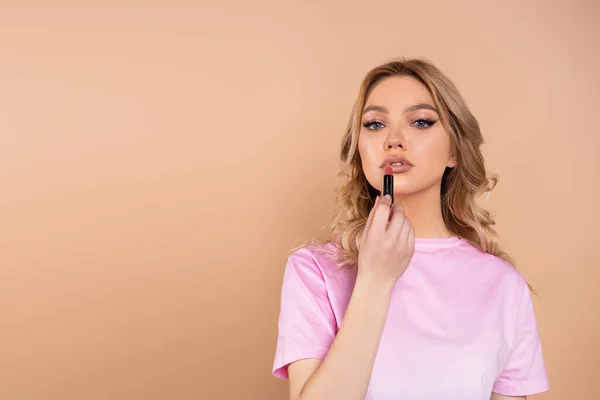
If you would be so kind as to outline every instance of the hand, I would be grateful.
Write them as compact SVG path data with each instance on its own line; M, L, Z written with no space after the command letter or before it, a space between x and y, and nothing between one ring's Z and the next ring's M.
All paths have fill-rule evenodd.
M415 234L414 228L404 212L404 208L399 204L394 204L390 212L391 200L388 195L383 198L378 196L370 213L362 235L359 250L357 279L365 280L382 286L382 288L391 290L406 269L414 253Z

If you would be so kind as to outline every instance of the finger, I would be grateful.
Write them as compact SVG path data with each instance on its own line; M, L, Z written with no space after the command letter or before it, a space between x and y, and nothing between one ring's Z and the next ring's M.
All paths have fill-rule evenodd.
M415 230L411 223L411 225L410 230L408 235L407 244L408 245L414 248L415 238Z
M389 195L384 196L386 197L381 198L379 204L374 209L374 213L370 229L373 229L381 232L385 232L385 231L389 217L391 203L391 199Z
M369 214L367 221L365 225L364 231L367 232L370 227L372 223L373 217L373 216L381 198L379 197L381 196L377 196L375 200L374 204Z
M405 245L408 243L411 230L413 229L411 222L408 218L405 217L405 222L403 226L400 234L398 237L399 243L403 244L401 245Z
M403 229L407 221L404 211L404 209L401 204L396 203L392 208L392 214L391 221L388 227L388 231L390 235L399 240Z

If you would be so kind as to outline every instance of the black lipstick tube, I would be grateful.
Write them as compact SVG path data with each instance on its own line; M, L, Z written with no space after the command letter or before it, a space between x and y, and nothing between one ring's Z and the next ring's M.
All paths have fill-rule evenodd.
M394 178L392 174L385 174L383 180L383 196L390 194L388 195L390 195L392 204L393 204L394 200L393 179Z

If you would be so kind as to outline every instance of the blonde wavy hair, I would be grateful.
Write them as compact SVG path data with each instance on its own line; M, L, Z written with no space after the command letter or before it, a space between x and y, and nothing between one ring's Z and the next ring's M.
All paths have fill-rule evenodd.
M358 146L362 112L367 98L374 87L385 78L396 76L411 76L427 87L440 114L440 120L450 137L452 155L456 157L457 167L446 169L442 179L441 190L442 215L446 226L450 233L467 241L484 252L494 255L514 265L513 260L499 247L497 234L493 228L495 222L492 214L477 203L477 198L495 187L498 181L497 175L486 172L481 148L483 138L478 122L469 109L455 85L431 62L421 59L397 58L371 69L364 77L342 140L341 153L342 168L340 175L346 177L346 183L337 190L336 206L338 210L331 225L329 239L314 238L293 250L315 243L321 248L327 243L333 244L335 250L331 253L340 267L357 264L360 239L370 211L379 192L369 184L363 171Z

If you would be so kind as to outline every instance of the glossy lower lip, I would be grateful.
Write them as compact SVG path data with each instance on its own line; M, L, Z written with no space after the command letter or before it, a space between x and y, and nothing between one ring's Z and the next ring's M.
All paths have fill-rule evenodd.
M390 166L392 169L393 173L399 173L408 171L414 167L412 165L404 164L405 165L398 166L390 165ZM385 167L384 168L385 170Z

